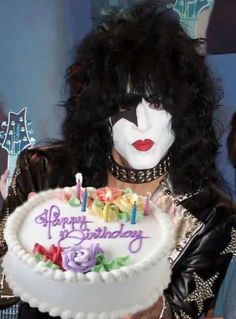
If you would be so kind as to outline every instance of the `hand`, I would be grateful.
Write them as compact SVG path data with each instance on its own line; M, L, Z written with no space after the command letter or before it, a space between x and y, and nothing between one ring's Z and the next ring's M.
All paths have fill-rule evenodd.
M224 319L221 317L213 317L213 315L214 309L212 308L208 310L206 314L206 318L205 316L204 319Z
M128 315L121 318L122 319L154 319L158 318L161 312L162 308L162 298L159 298L155 304L148 308L140 311L132 315Z
M29 199L37 194L36 192L30 192L28 195L28 199Z
M1 177L0 180L0 192L4 200L7 196L7 179L9 175L9 171L7 170L5 170L5 171Z

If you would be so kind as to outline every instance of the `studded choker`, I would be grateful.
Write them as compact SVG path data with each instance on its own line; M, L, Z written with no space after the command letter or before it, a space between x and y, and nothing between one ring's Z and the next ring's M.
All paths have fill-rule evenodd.
M170 166L170 158L171 157L167 156L163 159L154 167L150 169L136 169L124 167L117 163L114 159L112 155L109 155L109 168L112 175L117 179L123 182L130 183L137 183L137 184L150 182L165 174Z

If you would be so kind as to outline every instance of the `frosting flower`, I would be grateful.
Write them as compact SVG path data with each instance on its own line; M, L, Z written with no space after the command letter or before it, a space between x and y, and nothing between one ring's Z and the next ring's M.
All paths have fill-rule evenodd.
M91 244L89 248L84 248L81 246L74 246L70 248L63 251L62 254L62 261L63 267L65 270L69 270L77 272L86 273L90 271L96 264L96 256L100 254L103 254L103 250L100 248L99 244Z
M50 261L61 269L63 269L62 264L62 254L61 256L62 250L60 246L51 245L49 249L50 250L48 250L41 245L37 243L34 245L33 252L35 254L40 254L38 255L42 256L42 260L45 262Z
M113 202L115 198L116 198L121 195L122 195L122 191L116 188L104 187L102 188L100 188L95 191L95 198L97 198L100 202L104 203L110 201L108 202ZM107 197L108 192L110 195L109 200Z

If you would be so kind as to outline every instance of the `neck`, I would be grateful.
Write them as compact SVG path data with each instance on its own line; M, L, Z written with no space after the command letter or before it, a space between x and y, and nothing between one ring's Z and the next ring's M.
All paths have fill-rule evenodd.
M118 189L130 188L135 192L141 195L147 195L145 194L150 193L152 194L159 186L161 181L165 178L166 174L164 174L152 180L147 182L137 183L130 183L129 181L125 181L121 179L117 178L117 176L110 171L108 174L108 186L111 187L120 188ZM120 165L125 168L130 168L129 164L121 156L113 147L112 152L112 154L114 161Z

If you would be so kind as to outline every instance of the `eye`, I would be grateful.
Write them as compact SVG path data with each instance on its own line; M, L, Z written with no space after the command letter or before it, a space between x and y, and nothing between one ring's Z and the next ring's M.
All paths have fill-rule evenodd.
M119 113L128 112L134 109L137 105L134 106L131 104L127 105L120 105L119 108L119 112L118 110Z
M162 102L154 102L150 103L149 107L152 109L159 110L163 110L164 109L162 104L160 103Z
M120 106L122 107L119 107L119 112L123 112L127 111L127 107L126 109L124 106Z

